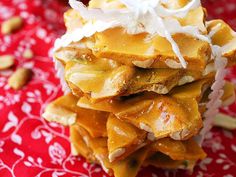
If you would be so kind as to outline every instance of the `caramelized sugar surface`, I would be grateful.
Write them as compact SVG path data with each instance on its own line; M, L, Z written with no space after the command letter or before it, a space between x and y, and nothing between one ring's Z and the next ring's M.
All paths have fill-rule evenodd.
M133 152L145 145L146 137L146 132L137 128L131 124L127 122L121 120L115 117L114 115L110 114L110 115L107 122L108 142L108 149L109 153L110 161L113 161L121 156L122 156L122 158L126 157ZM117 153L120 153L117 151L122 151L122 153L121 154L116 156Z
M141 61L153 59L155 62L149 67L158 68L168 67L168 64L165 62L169 59L179 63L178 59L173 52L171 44L164 38L160 36L151 36L145 33L133 35L126 33L124 29L120 28L113 28L100 33L95 33L95 44L93 49L93 52L96 57L100 57L109 58L120 62L127 65L131 65L133 61ZM183 34L174 34L173 38L179 46L181 53L184 57L188 65L188 69L196 70L200 70L202 71L205 67L207 62L210 57L210 46L207 42L198 40L190 36ZM178 66L171 66L176 68ZM197 65L199 67L194 67Z
M159 94L166 94L174 87L178 85L182 85L203 78L202 73L198 71L189 70L171 69L145 69L134 67L126 66L114 61L106 59L93 59L89 60L77 59L72 59L66 63L65 72L65 77L68 84L72 91L76 95L81 95L81 92L88 95L94 99L100 99L112 97L119 96L129 95L146 91L150 91L155 92Z
M198 103L194 98L190 99L177 99L166 96L162 96L153 94L144 94L146 95L137 96L133 98L126 100L117 100L107 101L107 100L95 103L91 103L88 99L84 97L79 100L78 105L84 107L92 109L101 110L114 113L118 118L128 121L133 124L139 128L142 123L150 127L152 133L154 133L156 138L161 138L165 137L170 136L175 139L185 139L190 137L194 135L198 132L202 125L202 120L198 108Z
M228 66L232 66L236 64L236 60L235 62L236 56L236 37L235 33L230 26L223 21L221 20L213 20L208 22L208 29L209 33L213 33L212 38L211 36L213 45L218 45L222 47L223 56L227 58L228 60Z
M176 160L195 160L204 159L206 156L206 154L198 144L192 139L191 139L184 141L178 141L168 138L165 138L158 140L154 143L151 146L151 152L156 152L158 151L163 153L164 154L168 155L171 159Z

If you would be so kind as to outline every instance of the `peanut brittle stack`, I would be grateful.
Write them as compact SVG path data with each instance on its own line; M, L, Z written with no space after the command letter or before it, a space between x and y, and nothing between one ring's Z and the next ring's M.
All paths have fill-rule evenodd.
M107 173L119 177L135 177L141 167L150 165L166 169L185 169L192 170L197 161L207 156L201 147L204 136L212 127L212 122L220 106L230 105L235 100L234 87L231 83L224 81L227 67L234 65L236 60L236 34L227 24L220 20L206 21L206 12L199 0L91 0L87 8L81 2L74 0L69 1L72 8L65 13L65 22L68 32L55 42L55 50L54 54L56 67L66 94L48 105L43 116L47 121L54 121L70 127L71 150L74 155L81 155L91 162L100 164Z

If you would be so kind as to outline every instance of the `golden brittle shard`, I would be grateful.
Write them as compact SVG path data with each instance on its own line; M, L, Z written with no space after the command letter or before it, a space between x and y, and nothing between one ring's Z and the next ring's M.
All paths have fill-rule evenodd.
M201 147L201 139L210 128L212 120L218 111L219 106L227 106L234 102L235 98L234 85L229 82L223 82L226 73L225 68L236 64L236 36L234 31L224 22L220 20L206 21L206 11L200 4L200 0L181 0L159 1L143 1L91 0L88 8L75 0L69 0L72 7L64 15L67 33L55 42L54 56L59 76L69 89L70 93L57 99L48 105L44 112L43 117L49 121L53 121L70 127L71 150L73 155L82 155L90 162L100 164L107 173L116 177L135 177L142 166L152 165L158 168L171 169L182 169L193 170L197 161L205 158L206 154Z

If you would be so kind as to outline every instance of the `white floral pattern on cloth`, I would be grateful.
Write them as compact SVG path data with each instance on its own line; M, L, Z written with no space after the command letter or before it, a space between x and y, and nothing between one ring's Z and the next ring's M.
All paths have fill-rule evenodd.
M11 75L12 71L8 70L0 73L0 177L30 177L35 176L42 177L105 177L107 176L98 165L86 163L82 157L75 157L70 154L70 145L68 135L68 129L55 123L49 123L40 116L47 104L62 94L58 79L55 78L55 71L52 61L48 55L50 54L55 38L64 32L63 21L62 15L65 10L65 5L55 0L0 0L0 22L15 15L20 15L24 20L24 25L23 29L9 36L0 36L0 55L5 54L14 54L17 60L15 68L24 66L33 69L34 73L34 77L30 83L20 91L14 91L7 86L7 78ZM207 158L200 162L191 176L196 177L232 177L236 176L236 136L236 132L230 132L215 127L207 136L203 147L208 154ZM222 18L229 22L236 30L236 0L204 0L204 4L208 7L210 18ZM151 167L147 167L142 169L138 176L143 177L185 177L189 176L185 171L165 171ZM35 54L34 59L24 59L22 55L25 49L32 49ZM221 110L231 115L236 116L236 104ZM236 83L236 68L231 70L226 78Z

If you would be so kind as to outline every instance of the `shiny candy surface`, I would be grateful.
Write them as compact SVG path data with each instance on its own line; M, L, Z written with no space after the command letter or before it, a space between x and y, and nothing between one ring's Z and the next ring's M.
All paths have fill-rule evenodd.
M16 67L26 66L32 67L35 73L34 78L24 90L20 91L12 91L6 84L10 71L0 73L0 114L1 118L0 125L0 176L9 177L14 175L18 177L31 177L36 175L49 177L54 176L64 176L68 177L77 176L83 176L102 177L106 175L99 166L93 165L85 162L84 158L71 156L70 151L70 145L68 137L68 129L53 123L47 123L40 115L47 104L62 94L58 79L55 78L55 71L51 60L48 56L51 50L55 38L62 34L63 25L62 12L65 9L56 0L47 0L47 2L36 0L27 0L15 1L2 0L0 3L0 22L14 15L21 15L24 19L25 23L22 30L8 37L0 36L0 54L15 54L17 62ZM203 146L208 154L207 158L198 164L192 176L211 176L220 177L225 176L229 177L235 176L235 158L236 144L236 136L235 131L229 132L215 127L207 136ZM235 8L236 0L205 0L204 3L208 9L210 18L222 18L227 21L236 30ZM159 176L164 177L176 175L177 177L190 176L181 171L165 171L150 167L142 169L138 176L143 177L152 177ZM28 60L22 59L23 49L30 47L34 52L36 56L32 59ZM235 117L236 104L222 110ZM229 79L235 81L236 75L236 69L231 69L227 77Z

